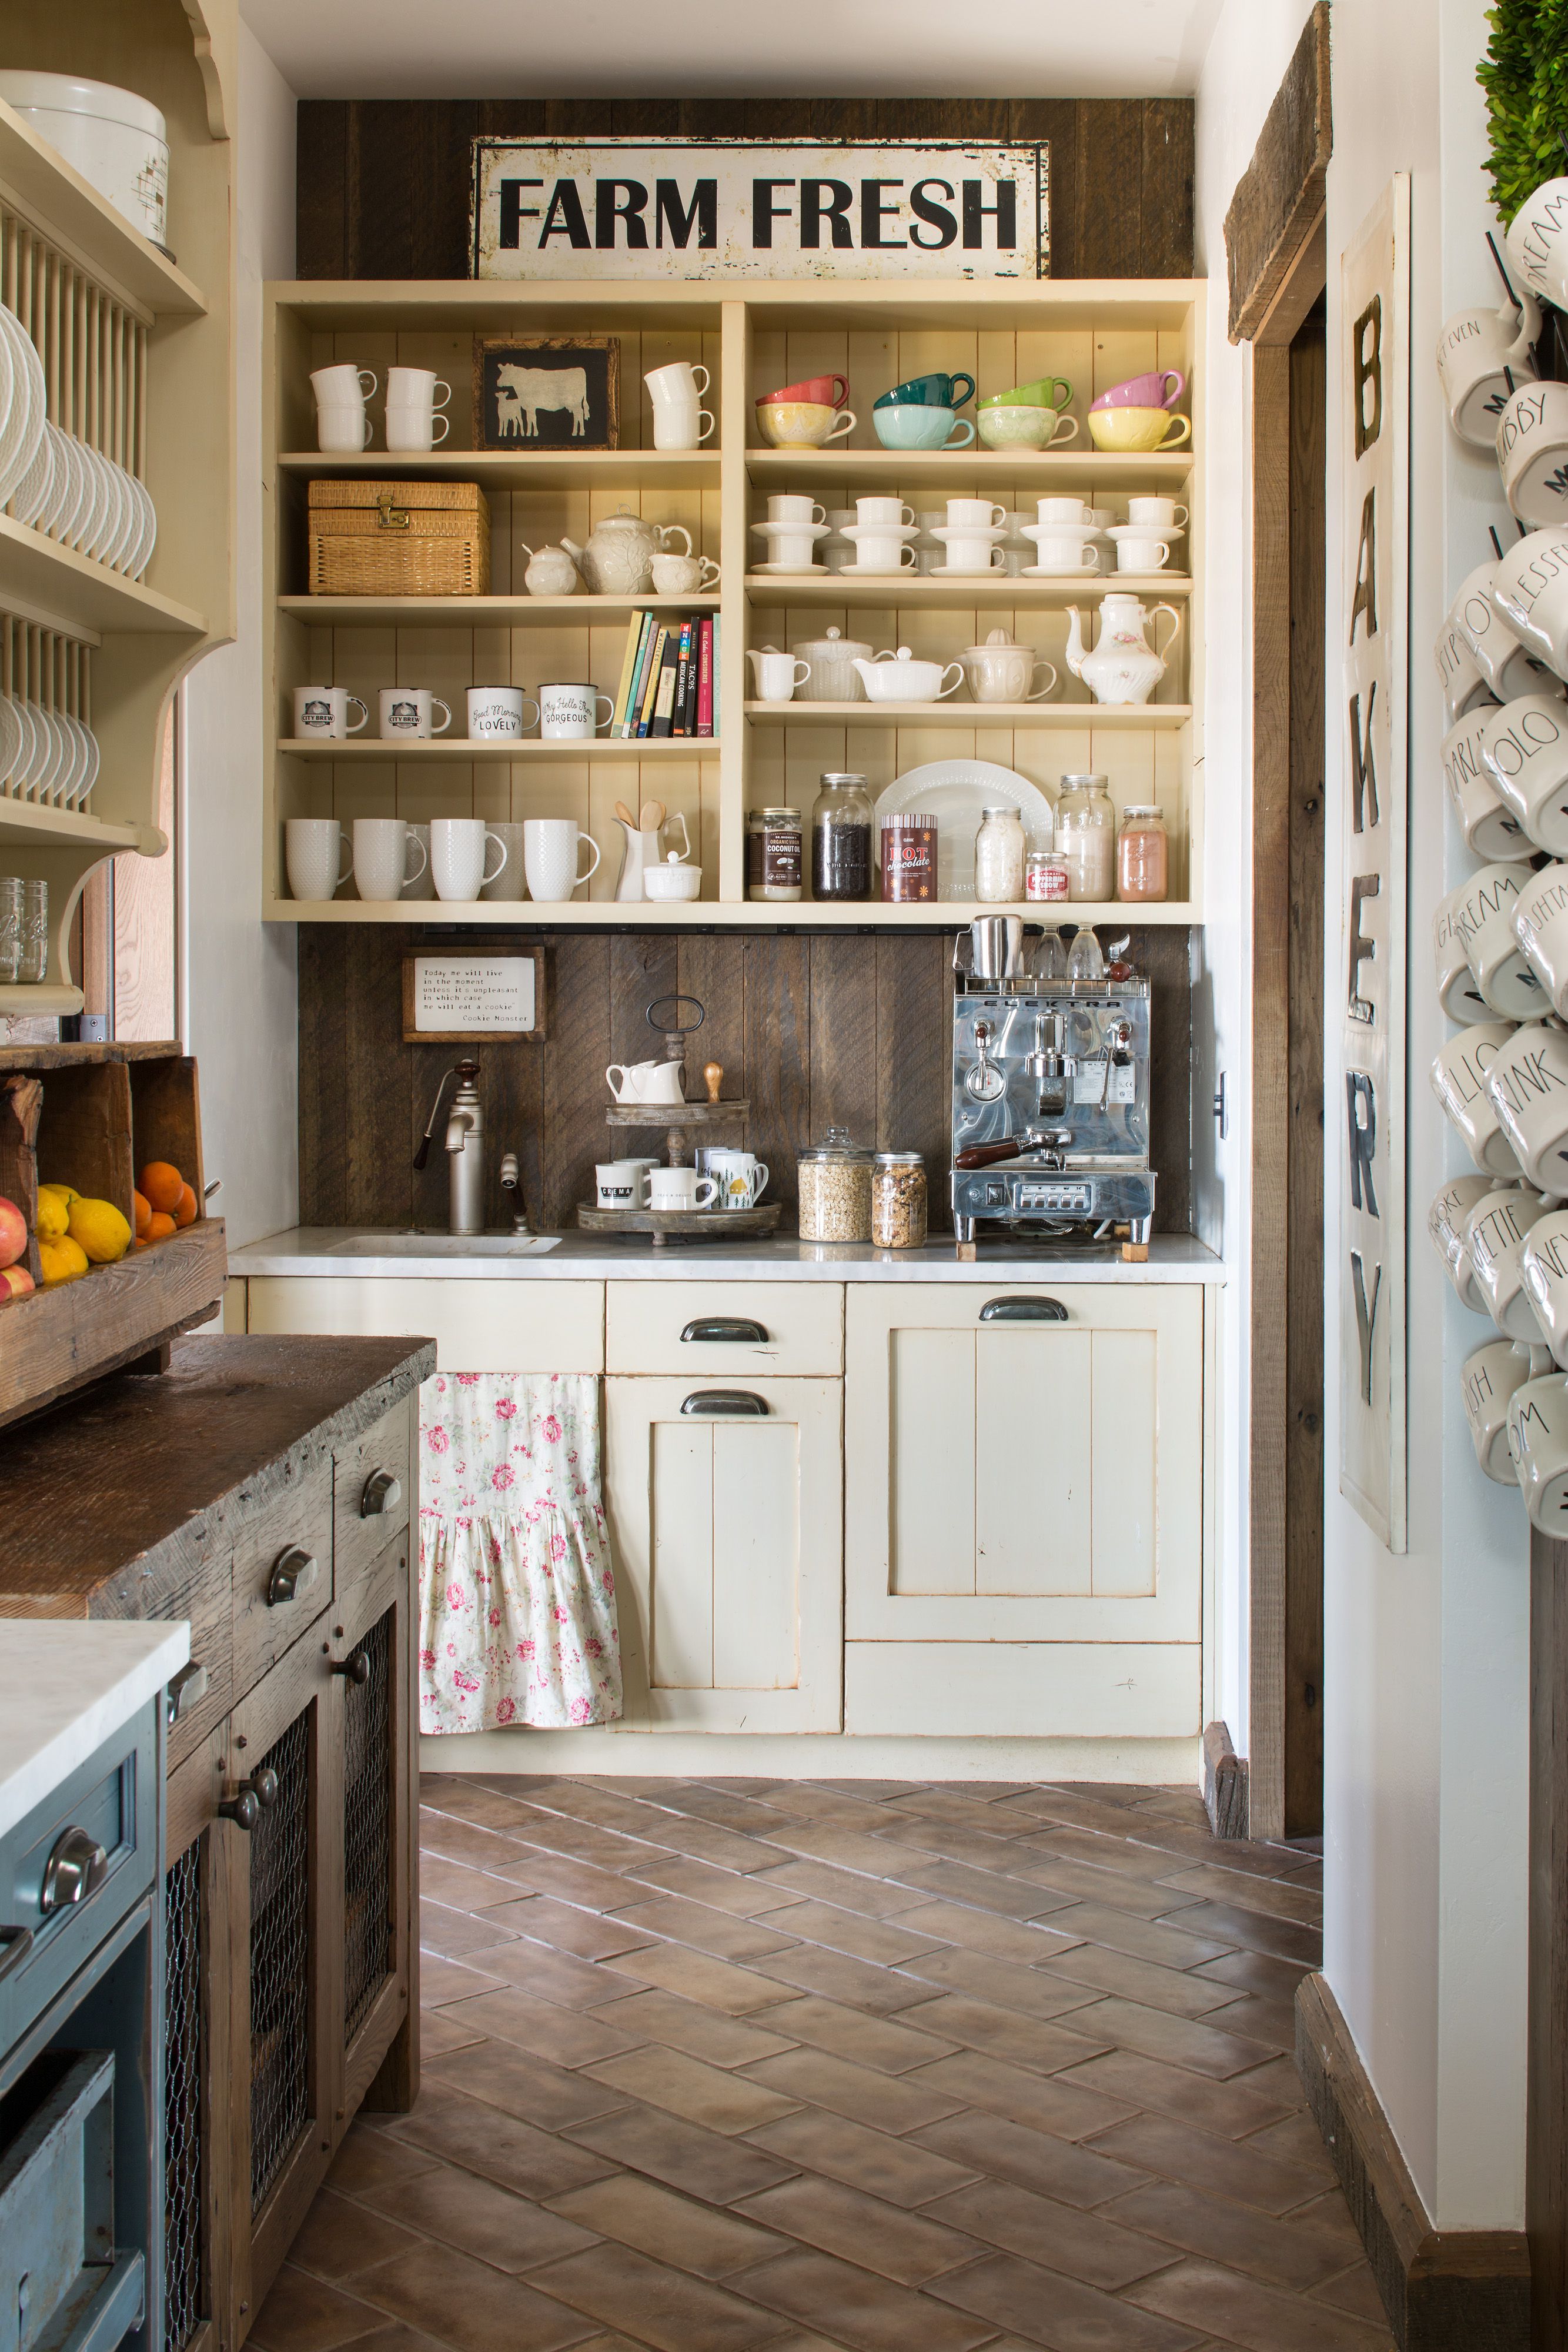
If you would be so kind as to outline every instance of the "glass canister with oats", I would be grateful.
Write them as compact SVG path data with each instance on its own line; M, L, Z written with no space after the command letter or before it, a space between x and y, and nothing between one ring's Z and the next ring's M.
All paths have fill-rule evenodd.
M798 1154L799 1232L802 1241L863 1243L871 1240L873 1151L855 1144L845 1128L831 1125L820 1144L804 1149Z

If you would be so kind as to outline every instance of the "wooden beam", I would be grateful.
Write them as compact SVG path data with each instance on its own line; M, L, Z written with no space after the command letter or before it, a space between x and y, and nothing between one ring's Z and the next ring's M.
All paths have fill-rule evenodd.
M1224 224L1229 281L1228 334L1232 341L1254 340L1314 230L1323 207L1332 141L1328 0L1317 0L1267 117L1249 166L1237 185Z
M1237 1755L1227 1726L1216 1720L1205 1728L1202 1745L1202 1796L1215 1836L1222 1838L1245 1839L1249 1835L1248 1794L1249 1769L1247 1759Z

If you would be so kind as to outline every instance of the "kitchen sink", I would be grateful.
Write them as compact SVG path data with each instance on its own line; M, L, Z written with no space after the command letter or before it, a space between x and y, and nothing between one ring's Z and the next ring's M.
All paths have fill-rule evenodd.
M331 1246L327 1254L357 1257L458 1258L515 1258L544 1254L559 1246L559 1235L520 1235L489 1233L464 1235L437 1232L361 1233Z

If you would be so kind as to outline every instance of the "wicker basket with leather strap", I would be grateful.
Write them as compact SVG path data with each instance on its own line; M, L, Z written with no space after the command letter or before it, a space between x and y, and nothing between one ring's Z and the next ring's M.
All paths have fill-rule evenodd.
M476 483L320 479L310 482L308 500L309 593L371 596L480 595L489 592L490 524L486 499Z

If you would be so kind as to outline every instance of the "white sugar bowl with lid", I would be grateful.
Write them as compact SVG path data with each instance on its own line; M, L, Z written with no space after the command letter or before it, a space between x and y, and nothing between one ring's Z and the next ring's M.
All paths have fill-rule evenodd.
M822 639L798 641L790 646L791 655L810 664L810 677L796 688L796 701L836 702L865 700L855 662L871 657L872 648L869 642L846 639L837 626L830 626Z
M868 701L910 703L932 701L955 692L964 679L963 665L956 660L946 665L916 658L908 646L894 650L885 650L870 661L857 656L854 667L862 682ZM948 672L956 673L948 683Z
M991 630L985 643L967 648L960 657L973 699L978 702L1012 703L1043 698L1054 689L1059 676L1055 668L1030 646L1018 644L1004 627ZM1032 683L1038 670L1048 672L1046 683L1035 689Z

